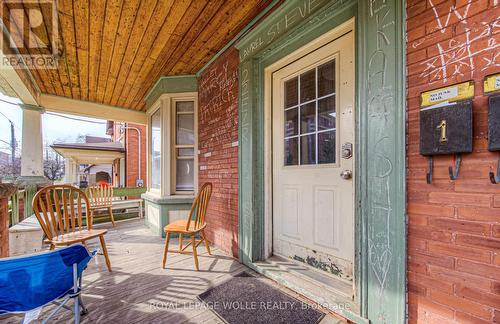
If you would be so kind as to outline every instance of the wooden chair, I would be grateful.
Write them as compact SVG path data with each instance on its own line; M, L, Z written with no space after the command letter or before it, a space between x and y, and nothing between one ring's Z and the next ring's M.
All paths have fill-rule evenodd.
M115 226L115 222L112 210L113 190L113 186L102 185L100 186L87 187L86 192L90 202L90 212L91 222L93 225L94 212L99 209L107 209L109 213L113 226Z
M166 237L163 260L163 268L165 268L167 257L167 253L170 252L185 254L193 254L196 270L199 270L199 265L197 255L197 248L203 241L210 256L211 254L209 243L204 232L205 226L206 228L205 217L207 208L212 192L212 183L205 183L201 188L199 193L193 203L187 220L179 220L169 224L164 227ZM179 250L177 251L168 250L170 237L172 233L179 234ZM190 235L190 241L184 248L182 245L183 235ZM193 250L192 252L184 251L190 244ZM195 236L199 233L202 239L196 242Z
M111 272L111 266L105 242L104 236L108 231L105 229L92 229L92 223L90 217L90 204L88 199L84 192L77 188L69 185L52 185L43 188L35 194L32 205L35 214L46 236L48 237L43 242L50 245L50 249L54 250L56 246L65 246L77 243L86 244L86 241L99 237L108 270ZM85 226L83 223L83 215L85 215Z

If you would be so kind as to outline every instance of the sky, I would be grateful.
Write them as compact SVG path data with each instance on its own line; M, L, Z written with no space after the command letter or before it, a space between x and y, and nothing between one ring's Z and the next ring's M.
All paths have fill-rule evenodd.
M47 112L43 114L42 122L44 142L50 144L57 142L71 143L76 141L79 134L106 137L106 121L102 120L76 116L55 114L51 112ZM17 98L7 97L0 93L0 151L10 152L10 146L6 144L10 142L10 125L9 118L14 124L15 132L15 136L18 142L18 146L22 145L21 141L22 135L22 110L19 106L6 103L4 101L15 103L21 103ZM70 118L76 118L80 120L68 119ZM65 119L63 116L70 117Z

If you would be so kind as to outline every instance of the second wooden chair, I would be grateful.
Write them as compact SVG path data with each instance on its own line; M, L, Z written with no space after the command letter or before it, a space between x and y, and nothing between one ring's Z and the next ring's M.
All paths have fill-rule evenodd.
M212 190L212 183L205 183L201 188L196 198L193 203L187 220L179 220L171 223L165 226L164 229L166 237L163 260L163 269L166 265L168 251L171 252L185 254L193 254L196 270L199 270L199 265L197 255L197 248L203 241L210 256L211 254L209 243L204 232L206 226L205 217ZM179 235L179 251L168 250L170 238L174 233ZM183 235L187 235L190 237L190 241L184 248L182 245ZM184 251L190 244L192 247L192 252ZM201 240L196 241L196 235L201 234Z
M96 210L103 209L107 209L113 226L115 226L114 216L112 210L113 190L113 186L108 186L101 185L99 186L89 187L86 189L86 193L89 199L90 203L90 210L91 222L93 223L94 214Z

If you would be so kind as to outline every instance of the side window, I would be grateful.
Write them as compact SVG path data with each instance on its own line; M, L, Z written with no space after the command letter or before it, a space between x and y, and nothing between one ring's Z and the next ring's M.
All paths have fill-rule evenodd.
M150 150L151 154L151 188L160 190L161 186L161 108L151 115L151 146Z
M175 192L181 192L185 191L189 192L194 191L194 187L195 165L194 161L195 153L195 116L194 101L177 101L175 104L175 140L174 151L175 160L174 164L175 170Z

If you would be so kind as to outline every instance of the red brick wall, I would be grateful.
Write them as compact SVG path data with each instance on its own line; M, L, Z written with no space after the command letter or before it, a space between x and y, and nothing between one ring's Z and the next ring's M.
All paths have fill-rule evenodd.
M136 187L136 180L138 177L138 138L137 131L131 129L127 129L126 132L126 187ZM147 186L147 174L146 154L147 150L146 141L147 136L146 127L141 125L132 124L128 124L129 127L135 127L140 129L141 133L141 176L144 181L144 186Z
M8 233L9 225L8 203L8 199L4 197L0 197L0 258L4 257L8 257L9 253L9 231Z
M214 187L206 218L207 224L207 235L210 242L236 257L238 253L238 113L237 105L238 101L238 85L237 80L238 72L238 52L232 48L227 51L205 70L198 80L199 108L198 116L199 176L199 186L207 182L212 182Z
M500 57L498 45L500 41L500 7L493 7L497 0L407 0L407 33L408 95L407 99L408 213L409 217L408 260L409 314L411 323L483 323L500 322L500 185L492 185L488 178L489 170L496 169L498 154L487 151L487 99L483 94L483 79L485 75L500 71ZM459 180L451 181L448 176L448 167L455 164L452 156L435 157L433 183L429 185L425 181L427 158L419 155L419 94L424 91L468 80L475 80L475 97L473 103L474 127L474 153L464 155Z

